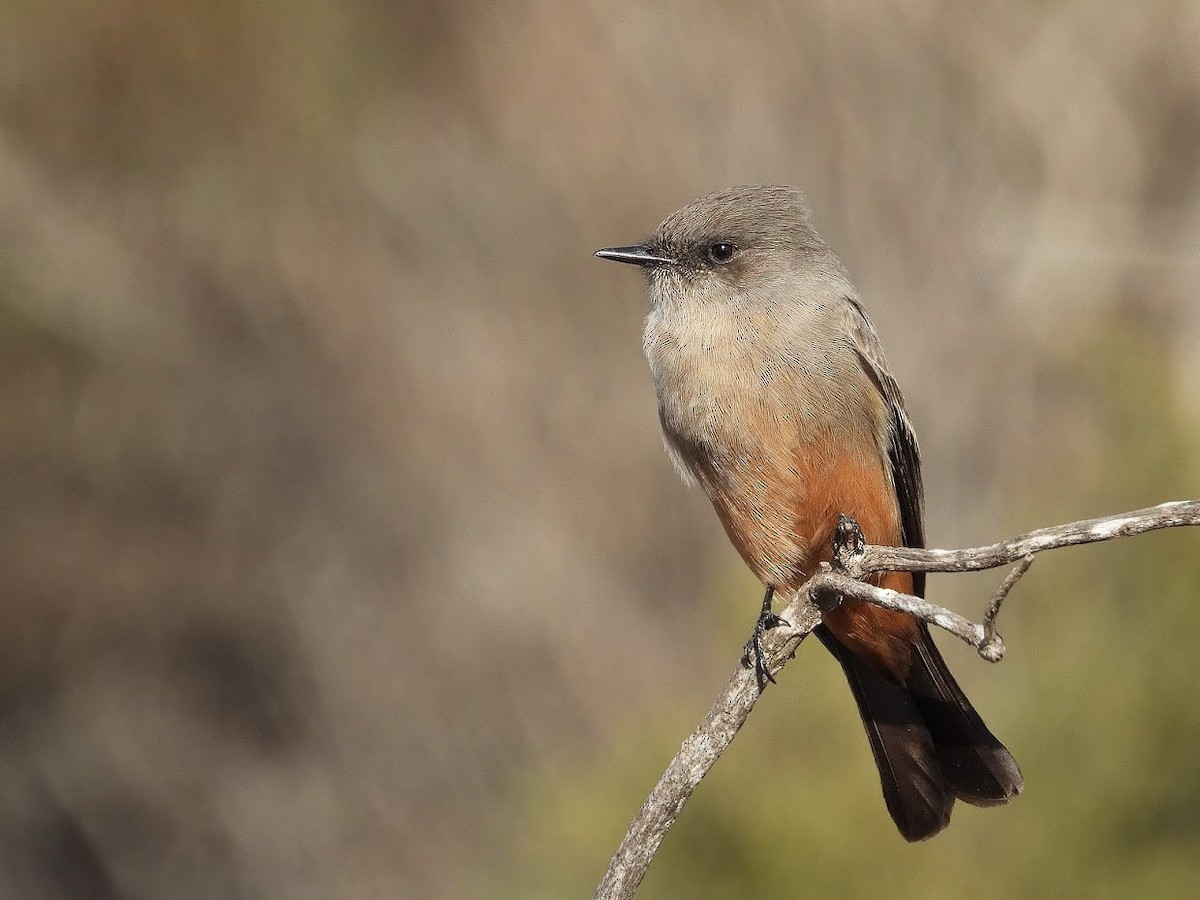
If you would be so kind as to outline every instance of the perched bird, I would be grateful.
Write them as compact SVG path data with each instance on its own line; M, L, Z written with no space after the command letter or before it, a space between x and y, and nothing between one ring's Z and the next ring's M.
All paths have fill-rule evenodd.
M784 186L747 186L706 195L672 214L641 244L599 250L596 256L639 266L646 274L651 304L643 342L655 383L666 447L685 480L703 487L735 548L768 590L756 635L777 621L770 609L771 593L795 591L829 555L840 513L855 517L871 544L923 547L923 495L918 447L897 383L889 372L877 335L840 260L816 233L802 194ZM845 598L815 631L846 672L880 773L885 803L901 834L910 842L928 838L947 826L955 799L981 806L1005 803L1024 786L1016 761L985 725L951 675L925 624L904 613ZM875 582L904 593L924 595L924 573L890 572Z

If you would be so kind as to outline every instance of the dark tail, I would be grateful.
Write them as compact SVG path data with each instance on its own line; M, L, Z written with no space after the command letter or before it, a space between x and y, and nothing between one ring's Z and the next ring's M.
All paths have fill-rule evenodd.
M820 639L842 665L859 709L880 774L885 803L901 834L911 842L931 837L947 826L955 798L981 807L1004 803L1022 790L1023 782L1018 766L1009 752L990 732L954 680L925 626L920 626L922 641L914 647L914 656L906 685L897 684L851 653L823 625L815 629Z

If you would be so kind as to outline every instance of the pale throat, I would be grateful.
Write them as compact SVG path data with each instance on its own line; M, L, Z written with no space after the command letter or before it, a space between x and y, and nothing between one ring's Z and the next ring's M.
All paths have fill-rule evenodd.
M653 304L645 322L644 349L653 376L664 428L674 435L720 452L758 452L764 439L793 445L816 440L829 429L869 423L870 441L876 444L882 422L882 404L849 343L836 337L845 328L833 305L790 305L785 309L711 289L706 291L676 283L679 279L666 279L652 287Z

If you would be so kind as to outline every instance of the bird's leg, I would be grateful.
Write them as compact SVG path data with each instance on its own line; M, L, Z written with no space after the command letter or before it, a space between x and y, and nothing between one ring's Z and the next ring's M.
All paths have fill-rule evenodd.
M756 622L752 637L746 648L746 664L754 668L760 691L764 689L767 682L776 683L768 667L763 642L763 635L772 628L788 624L786 620L775 614L772 609L774 586L768 586L764 596L760 613Z

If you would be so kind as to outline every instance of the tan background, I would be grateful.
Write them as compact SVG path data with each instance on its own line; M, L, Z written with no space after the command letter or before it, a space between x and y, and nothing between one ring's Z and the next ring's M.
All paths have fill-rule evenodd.
M1198 3L695 3L318 0L310 3L52 0L0 8L0 877L5 898L586 896L631 813L732 664L759 599L702 498L682 489L663 455L639 335L645 303L636 273L591 259L593 248L635 240L690 197L736 182L798 183L867 299L923 441L932 543L963 546L1034 526L1200 493L1200 11ZM1011 659L995 669L952 651L963 682L1024 765L1029 793L1004 811L963 811L935 843L909 849L891 831L848 693L816 645L807 646L684 816L646 885L647 897L792 895L806 881L825 896L1184 896L1200 876L1200 667L1194 652L1198 535L1144 537L1127 548L1072 551L1037 564L1007 614ZM932 597L977 612L992 581L939 578Z

